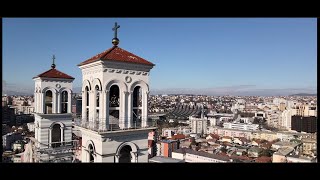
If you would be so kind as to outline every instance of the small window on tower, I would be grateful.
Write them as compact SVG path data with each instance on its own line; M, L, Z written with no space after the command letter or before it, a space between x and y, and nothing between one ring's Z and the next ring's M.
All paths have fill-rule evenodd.
M62 95L61 104L61 113L68 113L68 108L67 110L68 104L68 95L67 91L63 91L61 95Z

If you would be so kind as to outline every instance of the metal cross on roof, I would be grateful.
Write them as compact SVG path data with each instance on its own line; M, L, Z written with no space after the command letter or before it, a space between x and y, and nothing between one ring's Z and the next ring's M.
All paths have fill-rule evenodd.
M55 55L53 55L52 59L53 61L51 67L54 69L56 66L54 61L55 59Z
M117 22L115 22L115 26L111 29L114 31L115 31L114 36L114 38L117 38L117 29L121 27L118 25L117 26Z

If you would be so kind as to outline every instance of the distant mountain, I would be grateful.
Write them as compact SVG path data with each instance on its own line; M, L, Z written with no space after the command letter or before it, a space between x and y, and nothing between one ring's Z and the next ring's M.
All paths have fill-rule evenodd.
M301 93L297 93L299 94L294 94L288 96L317 96L317 94Z
M25 96L29 96L33 95L33 92L24 92L20 91L22 92L17 91L5 90L1 93L4 95L5 94L9 96L16 95Z

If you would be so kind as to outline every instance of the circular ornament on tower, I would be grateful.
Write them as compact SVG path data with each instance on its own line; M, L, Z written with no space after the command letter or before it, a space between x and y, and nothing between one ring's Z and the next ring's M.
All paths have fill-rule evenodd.
M126 83L130 83L132 80L133 79L129 76L127 76L126 75L125 80Z

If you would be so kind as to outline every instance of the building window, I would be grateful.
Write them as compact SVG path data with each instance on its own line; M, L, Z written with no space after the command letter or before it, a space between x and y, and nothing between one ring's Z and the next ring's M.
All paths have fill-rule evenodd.
M86 120L88 120L89 116L89 108L86 108Z
M85 91L86 95L86 106L89 106L89 89L86 85Z
M94 161L94 150L92 145L90 144L88 148L89 150L89 163L93 163Z
M99 86L97 86L95 87L96 91L96 107L99 107L100 103L99 105L100 94L99 90Z
M47 90L45 94L45 114L52 114L52 104L53 106L52 98L53 100L52 95L53 95L51 90Z
M68 95L67 91L63 91L61 95L62 95L61 104L61 113L68 113Z
M54 125L53 126L51 132L52 133L51 136L51 145L53 148L58 147L60 147L62 139L61 138L61 128L60 124L56 124Z

